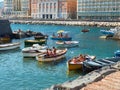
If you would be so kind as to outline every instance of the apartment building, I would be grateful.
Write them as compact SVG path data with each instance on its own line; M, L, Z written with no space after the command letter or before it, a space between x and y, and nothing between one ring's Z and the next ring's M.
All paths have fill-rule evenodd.
M77 17L78 19L87 20L120 20L120 0L78 0L77 7Z

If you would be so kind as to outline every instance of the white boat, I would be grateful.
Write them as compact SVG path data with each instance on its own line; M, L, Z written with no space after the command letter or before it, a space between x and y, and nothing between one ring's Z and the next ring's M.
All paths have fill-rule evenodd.
M41 62L47 62L58 61L65 57L65 53L67 52L67 49L62 49L64 50L58 50L56 51L56 55L54 56L47 56L46 54L42 55L39 55L39 53L36 57L36 61L37 60Z
M58 41L55 43L59 45L59 46L67 48L68 47L69 48L70 47L74 47L79 45L79 41L68 41L60 42L62 41Z
M38 54L42 54L46 52L47 46L41 46L38 44L33 44L33 46L31 47L27 47L23 49L22 48L23 57L34 57L38 55Z
M20 47L20 43L18 42L16 43L10 43L4 44L0 44L0 51L3 50L9 50L13 49L18 48Z

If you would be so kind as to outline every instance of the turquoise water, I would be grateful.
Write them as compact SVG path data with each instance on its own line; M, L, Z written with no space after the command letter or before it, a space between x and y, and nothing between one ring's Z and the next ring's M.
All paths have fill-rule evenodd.
M23 30L27 30L29 29L35 31L39 31L45 34L52 35L53 32L57 32L59 30L65 30L70 32L70 34L73 38L73 40L77 40L81 43L79 43L79 47L71 48L69 48L67 53L66 54L66 59L65 59L60 62L55 62L48 64L39 63L39 62L34 59L23 59L21 51L22 48L24 48L24 40L26 39L17 40L13 40L13 42L16 41L21 41L21 45L20 49L12 50L8 51L0 52L0 86L1 90L38 90L47 88L54 84L58 84L64 82L68 80L72 80L76 78L80 75L82 75L82 73L80 72L71 72L69 75L67 72L67 68L66 64L67 60L68 60L74 56L76 56L80 54L81 53L87 54L96 55L97 58L112 57L114 51L120 48L120 41L116 41L108 39L108 40L99 38L101 34L99 31L101 29L107 29L103 27L102 28L98 27L86 27L90 29L90 32L88 33L83 33L79 31L83 29L83 27L79 26L71 26L51 25L35 25L15 24L11 24L12 31L13 30L21 29ZM49 47L56 46L55 43L55 41L53 41L49 38L47 43ZM33 37L30 38L31 39L33 39ZM28 39L29 39L29 38L25 38Z

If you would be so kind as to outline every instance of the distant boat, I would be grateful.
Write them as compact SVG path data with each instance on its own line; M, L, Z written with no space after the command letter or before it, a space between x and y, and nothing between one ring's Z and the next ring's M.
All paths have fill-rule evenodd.
M60 30L56 33L59 35L56 36L53 32L53 36L52 34L51 38L53 40L66 41L71 41L72 39L72 37L68 36L68 32L63 30Z
M84 32L89 32L91 30L87 29L84 29L80 31L82 32L86 33Z
M46 56L46 54L42 55L39 55L39 53L36 57L37 60L41 62L47 62L58 61L64 58L65 56L66 51L67 53L67 49L62 49L64 50L58 50L56 51L56 55L54 56Z
M18 48L20 47L20 43L18 42L16 43L10 43L4 44L0 44L0 51L3 50L9 50L13 49Z
M112 28L108 30L100 30L101 33L109 36L113 36L116 32L117 33L118 30L120 30L120 27L114 27L116 28Z
M63 47L67 48L74 47L79 45L79 41L57 41L56 44L57 44L61 47Z

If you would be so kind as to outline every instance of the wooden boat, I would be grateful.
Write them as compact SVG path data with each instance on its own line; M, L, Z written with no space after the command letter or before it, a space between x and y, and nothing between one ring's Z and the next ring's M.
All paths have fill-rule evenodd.
M26 47L27 46L32 46L33 44L37 44L41 45L46 44L46 39L42 39L40 40L25 40L24 42Z
M4 44L0 44L0 51L3 50L8 50L18 48L20 47L20 43L18 42L16 43L10 43Z
M64 41L60 42L62 41L57 41L56 44L57 44L61 47L69 48L72 47L78 46L79 42L80 41L66 41L62 42Z
M68 61L67 62L67 67L69 71L81 69L80 70L84 69L83 68L83 61L79 62L81 61L75 63L71 61L73 60L72 59ZM92 60L93 60L97 57L93 56L90 56L90 54L88 58L87 56L85 60L89 60L87 59Z
M33 56L33 58L37 56L38 54L42 54L46 52L46 50L47 46L41 46L38 44L33 44L33 46L31 47L27 47L23 49L22 50L23 57L28 57L32 58Z
M46 54L44 55L37 55L36 58L38 61L43 62L47 62L58 61L65 57L65 53L67 52L67 49L62 49L64 50L58 50L56 51L56 55L54 56L47 56Z
M105 66L111 65L119 61L120 61L120 57L114 57L110 58L100 59L92 61L88 60L84 62L83 61L84 71L91 71Z

